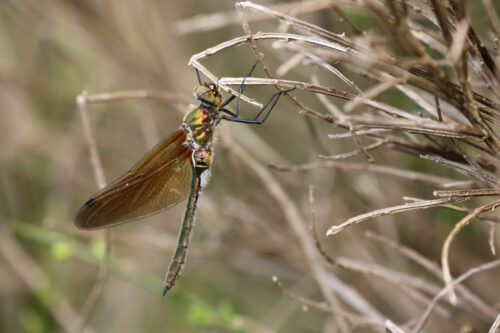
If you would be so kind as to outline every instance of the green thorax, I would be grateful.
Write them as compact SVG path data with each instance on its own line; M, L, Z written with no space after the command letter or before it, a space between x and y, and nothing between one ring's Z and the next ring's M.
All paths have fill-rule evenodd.
M183 122L191 131L192 138L195 143L202 147L207 147L210 143L212 139L213 135L214 125L214 118L217 113L214 108L206 107L202 105L198 107L192 107L186 115L183 120Z

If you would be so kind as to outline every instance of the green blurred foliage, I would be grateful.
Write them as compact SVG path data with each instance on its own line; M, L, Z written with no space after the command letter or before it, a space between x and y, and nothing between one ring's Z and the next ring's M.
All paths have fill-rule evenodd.
M31 309L20 310L19 317L19 321L22 327L26 333L41 333L49 331L44 322L44 318L40 316L40 314L35 311Z

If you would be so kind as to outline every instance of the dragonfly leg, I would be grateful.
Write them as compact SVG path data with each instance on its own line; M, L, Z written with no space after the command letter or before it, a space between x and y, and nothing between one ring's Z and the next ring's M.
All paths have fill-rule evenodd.
M240 98L242 93L246 87L245 82L246 78L251 76L256 67L257 63L258 64L258 60L252 67L248 75L244 78L242 83L239 89L238 90L238 100L237 109L234 117L238 117L239 113L240 103ZM220 108L223 108L234 100L236 96L232 95L230 97L221 104ZM224 109L220 111L228 111Z
M194 68L196 69L197 78L200 86L201 86L203 85L201 79L200 74L198 68Z
M291 91L295 90L295 87L290 89L280 91L272 95L268 101L257 114L254 118L250 119L243 119L233 115L234 114L230 114L232 117L223 116L220 118L228 121L260 125L260 124L264 123L276 105L279 99L282 95ZM261 120L259 118L263 113L264 115Z

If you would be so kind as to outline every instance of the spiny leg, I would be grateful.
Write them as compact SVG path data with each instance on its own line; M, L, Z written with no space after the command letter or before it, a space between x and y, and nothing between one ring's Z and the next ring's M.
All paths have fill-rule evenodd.
M223 116L219 119L223 119L229 121L244 123L253 124L257 124L259 125L265 122L269 115L276 105L279 99L283 94L287 93L296 89L295 87L293 88L279 91L278 93L273 94L266 104L265 104L253 119L242 119L230 114L232 117ZM265 113L262 119L258 120L259 116L264 113Z
M244 78L240 87L238 90L238 101L236 114L228 110L224 109L225 112L229 111L228 113L235 117L238 117L240 105L241 95L246 87L245 82L246 78L251 76L256 67L258 63L258 60L252 67L248 75ZM232 95L228 98L228 99L223 102L220 107L221 109L233 101L236 96Z

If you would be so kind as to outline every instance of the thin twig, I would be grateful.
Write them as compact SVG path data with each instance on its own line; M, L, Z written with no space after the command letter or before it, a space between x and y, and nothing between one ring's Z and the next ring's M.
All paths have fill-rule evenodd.
M359 148L350 152L334 155L327 156L323 155L318 155L318 157L327 160L337 160L349 158L358 155L360 152ZM379 140L373 144L369 145L363 147L366 151L373 150L383 145L389 141L386 139L382 139L384 140Z
M364 135L368 135L376 133L383 133L391 131L387 129L372 129L370 130L362 130L356 131L356 135L360 136ZM334 139L349 138L352 136L350 132L346 132L348 133L332 134L328 134L328 138L330 139Z
M479 164L479 163L466 152L455 138L450 138L453 143L457 149L464 159L466 161L467 161L471 168L475 170L478 175L481 175L481 181L487 186L491 186L496 183L496 182L493 177L486 172Z
M268 166L276 170L286 172L294 172L312 170L326 168L336 168L349 171L365 171L378 173L401 178L411 180L417 180L433 184L441 185L453 182L453 180L448 178L401 169L388 166L372 164L337 161L326 161L322 162L318 162L306 164L290 166L281 166L270 164Z
M473 213L469 214L457 223L447 237L443 245L441 257L442 268L443 272L443 277L446 285L450 285L452 282L452 277L450 272L449 259L449 251L451 243L460 230L469 224L472 219L484 212L495 209L496 207L500 205L500 200L495 201L475 209ZM453 290L453 286L449 288L450 296L450 302L455 305L457 301L456 295Z
M489 242L490 250L493 256L496 256L495 239L495 230L496 224L490 222L489 238Z
M386 332L397 333L404 333L407 332L392 322L391 320L387 319L385 322L385 324Z
M477 196L493 196L500 195L500 188L496 188L492 189L487 188L485 189L474 189L468 190L446 191L435 191L434 190L433 195L437 197L449 197L456 196L464 197L472 196L470 197Z
M443 205L452 202L458 202L465 201L469 199L468 197L451 197L443 199L431 200L422 202L410 203L405 204L397 206L389 207L377 210L353 217L342 223L341 224L330 227L326 234L328 236L334 235L347 227L361 222L368 219L372 218L386 215L390 215L413 210L422 209L426 209Z
M286 192L279 184L268 170L257 162L251 155L246 152L235 142L230 141L229 136L224 136L223 142L231 147L231 151L245 162L256 174L261 180L269 194L274 198L283 212L290 227L298 239L302 249L307 259L307 262L321 290L323 295L332 308L339 314L341 307L337 298L332 292L327 284L327 272L320 258L316 252L312 241L305 227L302 223L303 219L296 206L289 197Z
M481 181L485 176L479 173L475 170L474 169L463 164L448 160L438 156L428 155L420 155L421 158L431 160L455 169L458 171L463 171L469 175ZM490 181L496 184L498 184L498 180L491 178Z
M406 257L420 265L442 281L443 279L441 268L433 261L428 259L416 251L402 244L389 239L382 235L369 231L365 232L365 234L368 238L382 243L396 250ZM475 311L479 311L486 316L493 316L497 313L495 309L469 290L465 285L458 285L457 290L461 295L463 299L469 302L474 307Z
M106 182L102 165L97 150L97 146L91 129L90 122L88 117L87 100L88 93L83 92L77 97L76 101L82 120L82 126L84 130L84 133L90 155L90 161L92 168L94 172L94 177L98 188L103 188L106 184Z
M309 230L314 241L316 248L326 262L332 266L362 274L368 276L373 276L389 282L400 287L403 286L414 292L418 290L428 293L434 293L438 288L434 285L426 282L422 279L372 264L368 264L344 258L334 258L327 254L323 248L317 234L314 217L314 204L313 187L310 185L310 194L309 199L311 214L311 222L309 226Z
M499 314L490 328L488 332L491 333L496 333L498 330L500 326L500 314Z
M500 266L500 259L498 259L478 266L470 269L466 272L458 277L457 279L450 281L450 283L445 285L445 287L438 293L434 296L431 302L426 309L423 314L420 318L419 321L411 333L418 333L422 329L429 317L437 303L437 301L447 294L453 287L461 283L470 277L478 273L488 270L493 269Z
M183 99L183 102L189 103L192 101L186 97L184 98L185 94L158 90L149 90L141 89L139 90L131 90L112 92L108 93L90 94L82 93L79 98L84 98L80 102L91 103L102 103L119 100L138 99L155 99L172 102L179 103L179 98Z
M335 314L339 314L344 317L351 322L352 325L362 327L375 328L379 329L384 327L384 323L379 320L363 316L350 312L343 310L338 312L330 307L327 303L323 302L318 302L296 295L285 289L277 277L278 276L273 276L272 279L274 283L285 296L300 303L322 311Z
M375 160L372 155L370 155L366 149L363 146L360 139L359 138L356 134L354 128L355 127L351 124L350 123L349 130L355 143L358 148L358 149L367 160L371 163L375 163Z
M494 216L495 215L485 214L484 213L478 216L477 217L477 218L491 223L500 223L500 217ZM474 210L465 207L461 207L449 204L445 204L447 205L442 205L442 207L447 208L467 214L474 212L472 211ZM410 197L406 197L406 196L402 198L405 200L421 202L426 201L425 199L416 198Z
M110 245L110 230L106 229L104 232L105 255L100 266L97 279L91 291L84 304L71 332L74 333L78 333L82 332L87 324L88 319L98 300L102 292L103 287L108 277L109 273ZM96 145L88 117L87 102L87 94L84 92L77 97L77 104L82 117L82 127L83 125L86 140L90 153L90 159L96 182L98 188L102 188L106 185L106 181L101 161L98 154Z

